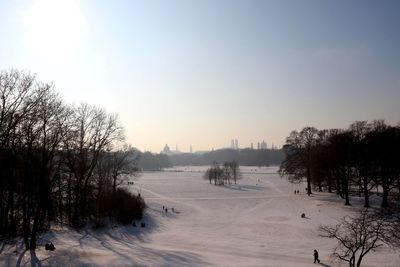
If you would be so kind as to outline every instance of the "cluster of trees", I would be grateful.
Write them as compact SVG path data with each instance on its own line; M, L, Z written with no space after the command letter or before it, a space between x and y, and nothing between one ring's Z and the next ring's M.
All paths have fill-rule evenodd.
M214 181L214 185L218 185L231 184L232 180L236 185L237 180L241 178L241 175L238 163L234 161L230 162L225 162L222 167L216 163L213 164L213 166L206 170L206 171L203 178L209 181L211 185L213 180Z
M249 149L220 149L200 154L189 153L169 155L170 160L172 165L176 166L195 165L209 165L215 162L236 161L238 164L246 166L262 166L279 165L284 159L284 153L279 149Z
M85 104L74 106L66 105L55 91L53 85L37 81L34 75L20 71L0 71L0 237L9 237L22 235L27 249L36 249L37 234L49 228L50 222L66 223L77 227L89 221L95 221L108 215L126 222L126 216L141 216L144 208L144 202L140 197L134 196L119 187L125 176L137 172L137 152L124 144L123 130L115 115L109 115L103 109ZM129 211L121 212L119 203L129 202Z
M169 168L173 166L170 160L168 155L164 154L156 154L149 152L139 152L139 155L138 166L141 170L148 171L158 171L164 168Z
M306 178L308 194L312 193L312 186L320 191L326 188L330 193L334 191L345 199L345 205L350 205L349 196L351 192L364 196L364 206L369 208L370 204L369 198L374 189L382 195L381 207L389 207L388 197L391 192L400 191L400 126L391 126L380 120L370 123L363 121L357 121L350 125L348 129L319 130L313 127L306 127L299 132L294 130L287 139L283 149L286 156L280 167L280 174L288 176L289 181L299 182Z
M182 166L193 165L197 166L214 164L212 163L215 162L236 161L238 164L248 166L261 166L278 165L284 160L284 155L282 150L274 150L264 149L260 150L250 149L240 149L236 150L232 149L221 149L200 154L194 153L185 153L168 155L163 153L157 154L149 152L138 152L139 158L137 163L140 170L149 171L158 171L164 168L169 168L175 166Z

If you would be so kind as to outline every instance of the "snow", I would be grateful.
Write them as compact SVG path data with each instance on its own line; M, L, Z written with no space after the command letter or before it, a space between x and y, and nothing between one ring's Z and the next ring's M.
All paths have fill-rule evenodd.
M135 178L135 185L129 188L136 193L140 192L148 206L143 222L147 223L145 228L140 228L140 221L137 222L138 227L122 226L95 231L88 229L77 232L66 227L59 227L44 235L40 242L44 243L52 241L56 247L55 252L45 251L43 246L36 250L35 256L23 251L20 242L15 254L16 245L1 245L0 266L113 266L313 266L313 249L319 250L321 266L348 266L329 258L336 241L320 237L318 230L319 224L333 224L345 215L350 215L362 207L361 203L347 208L335 194L317 193L309 197L305 193L305 184L293 185L277 174L277 167L240 167L244 178L238 181L238 185L214 186L202 178L204 172L207 167L179 167L161 172L148 172L139 178ZM385 248L368 255L364 260L362 266L399 266L400 258L398 253ZM301 195L294 195L293 190L299 190ZM168 207L168 212L163 211L162 206ZM307 218L301 218L301 213L305 213Z

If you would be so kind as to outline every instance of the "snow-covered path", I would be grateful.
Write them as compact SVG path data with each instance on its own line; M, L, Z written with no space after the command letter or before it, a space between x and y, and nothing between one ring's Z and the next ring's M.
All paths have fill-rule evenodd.
M335 245L334 241L319 237L317 228L321 224L333 224L338 219L355 211L358 207L344 207L342 201L331 194L318 193L310 197L305 194L304 185L293 185L276 175L277 168L242 167L243 177L237 185L223 186L214 186L202 178L204 168L194 168L182 167L179 172L156 172L146 173L135 181L135 186L129 188L134 192L140 191L148 206L145 217L146 228L136 228L129 226L95 232L89 231L80 233L63 230L55 231L49 238L55 240L56 252L50 252L39 249L36 254L37 260L42 266L193 266L313 266L313 250L318 248L322 266L347 266L344 264L332 263L329 255ZM363 266L399 266L400 257L387 249L366 258ZM31 255L20 255L10 256L10 250L6 250L0 256L0 265L21 266L31 266ZM293 190L300 190L301 195L294 195ZM301 213L306 213L307 219L300 218ZM163 211L163 206L168 207L168 212Z

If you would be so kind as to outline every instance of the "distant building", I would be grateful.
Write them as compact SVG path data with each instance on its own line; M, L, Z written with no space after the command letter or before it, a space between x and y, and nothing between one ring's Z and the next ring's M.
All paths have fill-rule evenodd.
M265 141L262 141L261 145L260 143L260 149L267 149L267 143Z
M272 143L272 148L270 149L275 150L279 149L280 148L276 146Z
M164 148L161 152L161 153L166 154L170 154L171 152L170 148L169 147L167 143L164 147Z
M250 148L253 149L253 143L251 143Z
M238 140L236 139L232 139L231 142L231 147L229 148L234 149L238 149L239 148L238 145Z
M170 150L169 146L168 145L167 143L164 147L164 149L159 153L169 155L177 154L181 154L183 152L180 152L177 145L176 146L176 150Z
M190 147L190 153L193 153L193 149L191 144Z
M263 149L267 149L267 144L264 140L261 142L257 142L257 149L260 149L258 150Z

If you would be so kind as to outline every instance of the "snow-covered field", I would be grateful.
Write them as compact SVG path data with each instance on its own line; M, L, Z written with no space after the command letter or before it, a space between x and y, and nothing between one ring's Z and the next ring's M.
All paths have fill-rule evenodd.
M347 266L333 261L329 256L336 242L319 236L317 227L321 224L333 224L344 215L354 213L363 204L356 204L351 207L343 207L343 201L332 194L318 193L309 198L305 193L304 185L293 185L276 175L277 167L242 167L243 179L239 180L237 185L225 186L215 186L202 179L206 167L181 167L161 172L150 172L135 180L135 184L131 190L142 194L148 206L144 220L146 228L128 226L96 231L88 230L77 232L66 228L56 229L42 238L41 242L53 241L57 249L53 252L46 251L41 246L34 255L23 251L21 246L3 244L0 248L0 266L7 266L182 266L313 266L313 250L318 248L322 266ZM400 266L399 253L385 248L364 258L363 266ZM293 190L300 190L300 195L294 195ZM305 213L307 218L300 218L301 213ZM163 211L163 206L168 207L168 212Z

